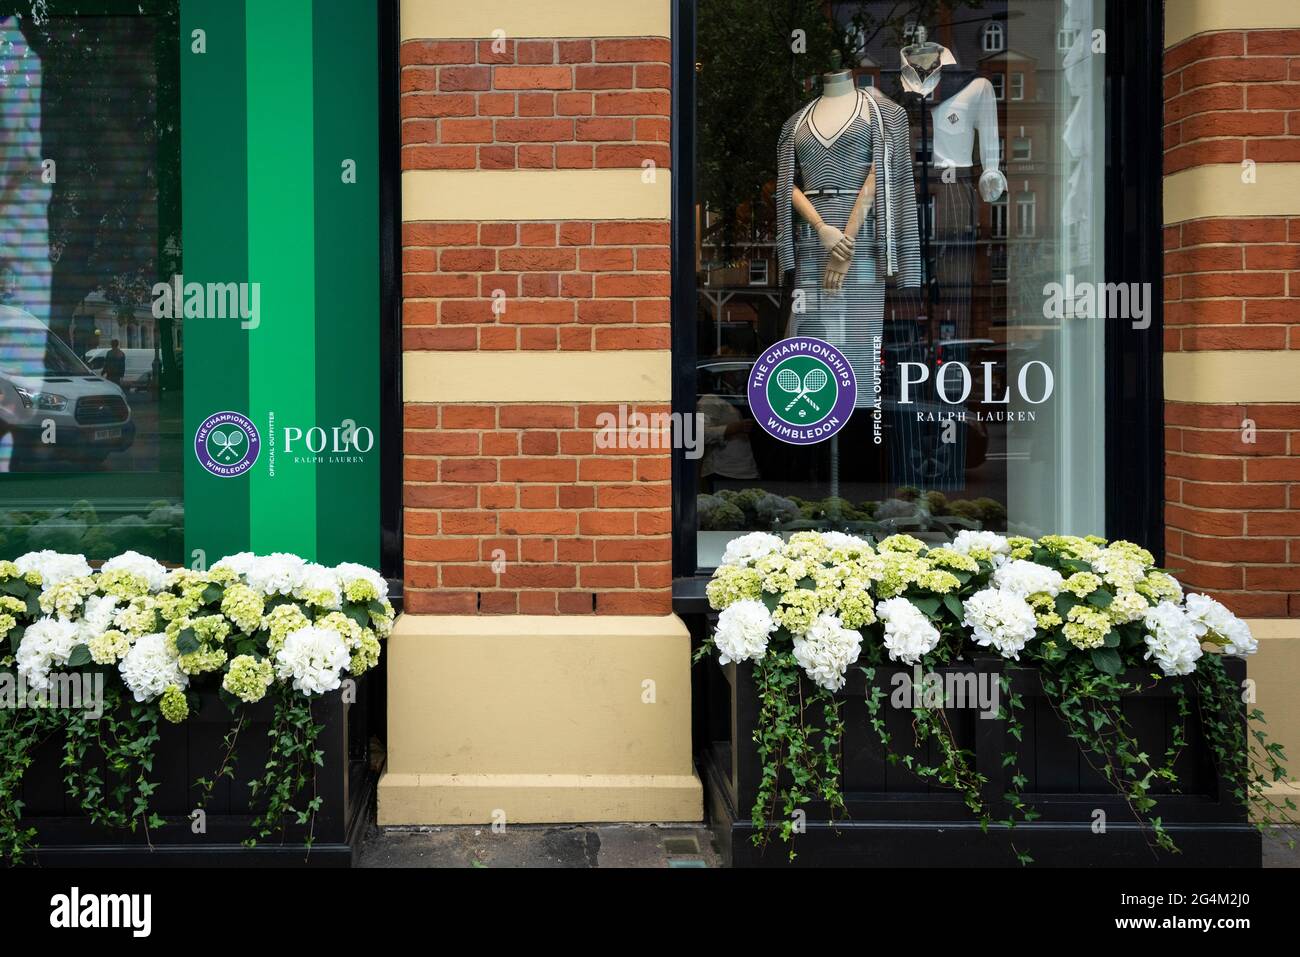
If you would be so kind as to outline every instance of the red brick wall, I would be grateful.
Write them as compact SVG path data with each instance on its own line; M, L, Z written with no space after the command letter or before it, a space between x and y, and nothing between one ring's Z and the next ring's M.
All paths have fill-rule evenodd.
M1167 561L1190 587L1213 594L1242 616L1300 618L1300 405L1166 403L1166 475ZM1201 165L1256 163L1259 189L1267 189L1267 163L1300 161L1300 31L1296 30L1218 32L1193 37L1165 52L1165 174ZM1300 349L1300 218L1260 217L1191 219L1165 228L1165 351Z
M409 169L619 168L642 166L647 159L666 170L670 163L670 42L665 39L506 40L502 52L494 54L492 41L411 41L402 46L403 167Z
M473 405L407 403L405 415L405 601L411 613L666 614L671 610L671 453L668 448L598 448L597 415L619 407L586 403ZM403 346L406 351L584 351L667 350L670 345L670 232L668 220L406 222L403 231ZM507 40L504 51L493 54L491 40L409 41L402 48L403 169L411 170L632 169L669 166L670 46L666 39ZM669 408L628 403L627 412L661 413Z

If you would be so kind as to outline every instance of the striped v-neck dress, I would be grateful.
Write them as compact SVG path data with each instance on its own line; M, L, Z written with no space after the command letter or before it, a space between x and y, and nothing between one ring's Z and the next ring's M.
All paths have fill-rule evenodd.
M877 337L882 336L885 284L878 276L875 207L858 233L853 259L840 291L827 291L822 286L828 255L812 226L798 218L795 230L796 261L795 296L792 313L794 334L812 336L826 340L840 349L853 367L858 387L857 407L870 406L874 400L874 381L879 359ZM872 124L862 115L860 91L857 109L838 131L819 131L814 120L815 108L809 109L793 134L800 187L825 222L842 230L871 169L875 137Z

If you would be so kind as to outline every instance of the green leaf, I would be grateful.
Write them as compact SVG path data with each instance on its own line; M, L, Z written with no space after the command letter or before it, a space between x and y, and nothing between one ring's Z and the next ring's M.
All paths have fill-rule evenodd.
M18 598L25 598L29 593L30 588L24 579L20 578L9 578L0 584L0 592Z
M1120 634L1113 630L1108 633L1105 639L1105 648L1116 649L1120 646Z
M27 613L33 618L37 618L41 617L43 613L39 601L39 597L37 593L33 592L27 596L26 601Z
M1100 609L1106 608L1112 604L1114 597L1110 592L1102 588L1098 588L1088 595L1086 600L1090 604Z
M80 667L91 663L93 659L87 645L83 643L75 646L69 655L67 663L70 667Z
M928 617L934 618L940 606L940 599L937 597L926 597L922 598L913 599L912 603Z
M945 594L943 597L943 603L959 622L964 618L964 611L961 603L954 594Z
M202 597L205 604L213 604L221 601L224 596L224 588L218 584L212 583L205 588Z
M1065 592L1061 592L1056 598L1055 602L1056 612L1062 619L1066 618L1070 609L1079 604L1078 600L1072 594Z
M25 626L19 625L10 631L9 636L9 640L12 650L16 654L24 636L25 632Z
M185 628L179 634L177 638L177 648L180 654L191 654L198 651L200 647L200 643L195 633L192 628Z
M1092 650L1091 655L1094 665L1099 671L1113 676L1122 673L1123 669L1122 659L1116 650L1109 648L1098 648Z
M363 628L368 626L369 622L369 616L367 611L364 606L353 604L349 604L344 610L345 615Z

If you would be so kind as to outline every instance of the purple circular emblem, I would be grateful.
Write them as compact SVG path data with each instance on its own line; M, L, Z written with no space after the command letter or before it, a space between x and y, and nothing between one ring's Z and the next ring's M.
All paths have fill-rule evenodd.
M212 474L223 478L236 477L248 471L257 461L260 451L260 436L252 421L240 412L224 411L208 416L196 431L194 444L196 455L203 468Z
M824 340L805 336L797 336L779 341L765 350L751 367L748 384L748 398L751 411L760 428L780 441L797 445L812 445L830 438L846 425L856 405L857 385L851 363L837 348Z

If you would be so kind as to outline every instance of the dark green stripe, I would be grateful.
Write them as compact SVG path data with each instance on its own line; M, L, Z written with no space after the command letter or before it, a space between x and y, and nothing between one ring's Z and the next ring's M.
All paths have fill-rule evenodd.
M318 509L317 528L318 556L322 562L358 561L378 566L379 556L379 325L378 56L377 19L373 9L349 0L314 0L315 99L316 410L317 423L330 434L329 460L317 472ZM368 452L333 453L333 428L349 425L370 431L359 436L362 447L374 441ZM343 163L348 159L356 162L355 184L343 182Z
M183 0L180 23L183 257L186 282L243 282L248 280L247 155L244 4L236 0ZM198 425L212 412L248 409L248 333L234 320L201 319L184 322L184 441L187 565L194 549L202 549L209 564L223 555L248 548L250 487L247 478L217 478L201 468L193 451L193 437ZM206 31L206 54L192 53L191 38L195 29Z

